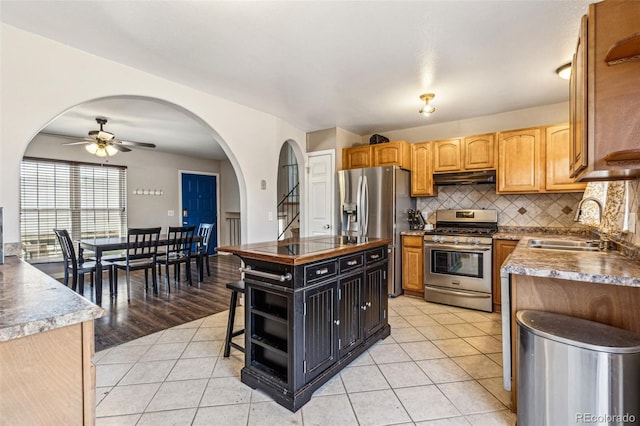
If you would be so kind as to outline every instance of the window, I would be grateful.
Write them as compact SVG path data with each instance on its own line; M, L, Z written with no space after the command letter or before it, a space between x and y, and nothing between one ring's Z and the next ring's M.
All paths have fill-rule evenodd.
M126 168L121 166L101 165L24 157L21 166L21 241L25 259L34 260L40 259L55 260L63 257L52 229L57 228L67 229L74 240L85 238L117 237L126 235L127 220L126 197Z

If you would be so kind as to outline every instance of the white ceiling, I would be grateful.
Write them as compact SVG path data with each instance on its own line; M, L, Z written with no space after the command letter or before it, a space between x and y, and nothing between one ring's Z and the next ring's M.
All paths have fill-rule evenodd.
M2 22L283 118L306 132L339 126L359 135L425 125L562 102L568 100L568 82L555 76L555 68L571 60L581 18L592 0L518 1L430 1L412 2L390 1L289 2L139 1L0 1L0 15ZM80 137L96 127L94 119L98 115L110 118L106 128L121 139L157 143L160 149L171 151L176 139L199 146L202 138L212 139L200 124L182 112L165 105L127 98L77 107L57 119L46 130ZM420 93L434 92L437 111L428 119L418 114ZM210 158L225 157L221 150L207 154Z

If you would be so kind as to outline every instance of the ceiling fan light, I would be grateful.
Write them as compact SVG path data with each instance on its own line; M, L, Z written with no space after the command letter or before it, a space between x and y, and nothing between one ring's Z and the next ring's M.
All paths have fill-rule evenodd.
M119 151L113 146L111 145L107 145L105 148L106 152L108 156L112 156L116 155Z
M97 155L96 152L97 152L99 148L98 144L94 143L90 143L90 144L85 145L85 149L91 154Z
M107 151L104 147L100 147L96 150L95 154L96 156L101 157L107 157Z

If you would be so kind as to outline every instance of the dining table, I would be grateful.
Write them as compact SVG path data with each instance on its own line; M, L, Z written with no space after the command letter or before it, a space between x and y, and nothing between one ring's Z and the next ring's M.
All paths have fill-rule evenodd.
M128 239L126 235L121 237L90 238L79 240L80 254L84 250L93 251L96 265L95 278L95 303L100 306L102 299L102 275L103 269L102 260L104 253L109 252L126 250L128 246ZM158 247L165 246L171 243L176 243L176 240L171 240L165 235L160 235L158 242ZM201 237L194 234L192 242L197 243L201 242Z

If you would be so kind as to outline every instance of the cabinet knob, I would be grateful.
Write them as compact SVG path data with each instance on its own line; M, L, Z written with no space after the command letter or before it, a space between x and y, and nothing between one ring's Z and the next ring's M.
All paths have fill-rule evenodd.
M340 325L340 320L338 319L334 321L335 326L336 325Z
M367 302L366 305L367 307L371 307L371 302Z
M361 309L363 310L367 310L367 308L366 304L362 306Z

